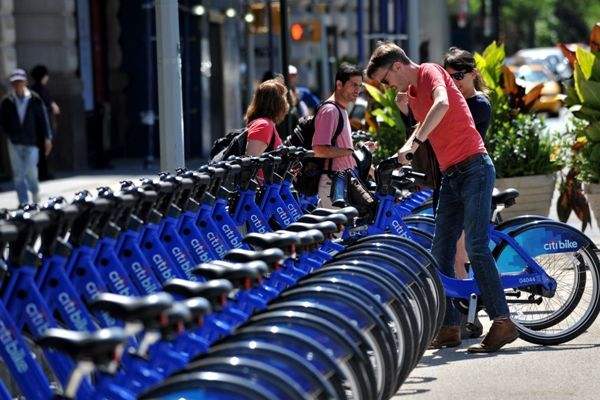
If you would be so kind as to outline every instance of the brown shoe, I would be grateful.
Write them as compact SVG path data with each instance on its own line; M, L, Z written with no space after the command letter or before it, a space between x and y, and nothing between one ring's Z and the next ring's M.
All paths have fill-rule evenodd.
M445 347L455 347L461 345L461 330L460 326L443 326L440 330L434 339L433 339L428 348L431 349L439 349Z
M489 353L496 352L505 345L514 341L518 338L519 334L515 324L508 318L500 318L494 320L492 325L489 331L484 338L481 343L469 347L467 351L470 353Z

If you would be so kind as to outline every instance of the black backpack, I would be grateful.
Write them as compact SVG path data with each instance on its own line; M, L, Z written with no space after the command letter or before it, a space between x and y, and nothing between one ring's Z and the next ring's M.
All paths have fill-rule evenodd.
M286 145L300 147L310 150L312 149L312 142L315 131L315 119L321 107L326 104L334 104L339 113L338 124L331 141L331 146L335 146L338 138L344 126L343 114L338 105L333 101L325 101L319 105L315 112L314 116L310 116L302 117L291 135L286 140ZM300 193L308 196L317 195L320 177L324 173L331 173L331 168L332 160L330 159L312 157L306 158L302 161L302 167L295 180L294 187ZM326 160L328 164L327 169L325 166Z
M231 156L243 156L246 151L248 128L241 128L228 132L225 136L220 138L214 143L209 155L212 162L216 162L226 160ZM274 131L271 140L266 150L264 151L269 151L273 150L275 141L275 133Z

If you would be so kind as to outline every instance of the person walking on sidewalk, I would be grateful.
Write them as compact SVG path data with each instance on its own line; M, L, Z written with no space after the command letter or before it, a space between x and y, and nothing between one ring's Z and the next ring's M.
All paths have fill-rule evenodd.
M21 69L17 69L8 77L13 90L0 101L0 128L8 138L8 151L13 174L13 179L19 202L21 206L29 202L28 192L32 192L32 202L39 202L39 187L37 166L39 155L37 144L38 139L42 139L44 143L44 155L48 155L52 148L52 132L44 103L38 95L27 88L27 77L25 71Z
M469 347L468 351L473 353L494 352L517 339L518 331L512 321L496 265L489 248L489 223L491 216L491 198L495 177L495 169L473 120L465 99L443 67L432 63L417 64L410 60L402 49L394 43L383 43L378 46L371 57L367 70L368 77L397 88L401 92L408 92L410 108L419 124L405 144L398 152L400 162L408 164L407 154L414 153L422 142L429 139L443 174L436 216L436 224L432 252L444 274L451 277L455 277L454 264L457 243L464 226L468 254L486 311L493 323L488 333L479 344ZM443 327L431 344L431 348L458 346L461 342L460 322L458 313L452 301L448 301Z
M356 162L353 156L353 146L350 121L346 109L349 103L355 102L360 93L363 81L363 73L361 69L354 65L347 63L342 63L336 73L335 80L335 91L318 109L315 119L315 129L312 144L312 148L316 157L326 159L325 168L319 182L318 192L321 207L332 208L332 176L337 172L356 169ZM333 137L337 132L337 138L332 145Z
M36 65L30 72L33 83L29 89L40 96L44 103L52 131L55 134L58 128L57 119L60 114L60 108L54 100L51 95L47 85L50 78L49 72L46 66L42 65ZM38 170L39 180L42 181L53 179L53 175L49 169L47 157L45 155L45 141L43 137L38 139L38 143L37 143L40 154L38 162Z

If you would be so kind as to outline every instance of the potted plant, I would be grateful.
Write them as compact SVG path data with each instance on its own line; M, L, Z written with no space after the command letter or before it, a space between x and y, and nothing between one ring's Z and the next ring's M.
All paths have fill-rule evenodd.
M395 101L396 94L396 90L392 88L385 88L382 90L373 85L366 83L364 85L368 94L371 99L366 115L366 121L369 127L369 131L377 142L378 146L374 153L375 160L379 161L395 154L399 148L401 148L407 138L406 129L401 113Z
M488 88L488 95L492 104L492 118L486 139L486 146L495 164L497 174L496 187L500 190L511 188L519 189L520 195L515 206L503 211L503 216L507 218L525 214L548 215L556 182L556 171L561 167L553 139L545 134L546 128L545 121L529 111L541 93L541 85L532 88L526 93L524 88L517 84L513 73L503 65L505 56L504 46L493 43L481 54L475 53L476 64Z
M572 66L574 75L572 83L567 89L567 105L575 117L573 133L574 141L572 147L574 155L573 160L574 175L584 182L584 190L590 206L596 218L596 223L600 222L600 22L593 27L590 37L590 51L578 46L573 52L564 45L560 45Z

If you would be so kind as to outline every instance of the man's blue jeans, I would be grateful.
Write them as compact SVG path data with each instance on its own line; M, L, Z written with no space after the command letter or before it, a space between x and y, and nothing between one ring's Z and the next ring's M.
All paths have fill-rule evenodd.
M489 225L491 218L491 200L495 177L495 168L488 155L481 155L461 166L443 174L436 216L436 225L432 253L438 262L441 272L450 277L454 277L454 263L456 251L456 244L464 228L467 251L483 301L490 319L509 316L509 312L496 265L489 248ZM448 299L444 326L456 326L460 325L458 312L454 306L453 302Z
M33 202L39 202L39 196L38 170L37 165L39 157L39 149L35 146L31 146L18 144L14 144L8 139L8 148L9 156L13 173L13 180L18 199L20 205L29 203L28 194L28 190L32 192L32 198Z

